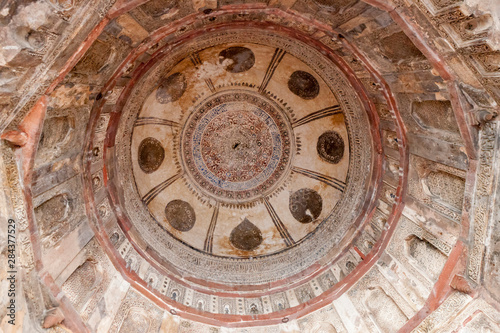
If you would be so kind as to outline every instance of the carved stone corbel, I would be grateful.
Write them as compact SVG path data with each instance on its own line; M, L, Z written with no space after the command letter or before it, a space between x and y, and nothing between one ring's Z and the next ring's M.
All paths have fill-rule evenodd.
M63 313L59 307L54 308L50 309L46 312L44 319L43 320L42 327L46 329L51 328L61 323L65 318L64 314Z
M481 126L490 121L494 119L498 114L496 111L492 111L485 109L474 109L470 111L469 110L468 116L469 114L469 123L473 126L483 127Z

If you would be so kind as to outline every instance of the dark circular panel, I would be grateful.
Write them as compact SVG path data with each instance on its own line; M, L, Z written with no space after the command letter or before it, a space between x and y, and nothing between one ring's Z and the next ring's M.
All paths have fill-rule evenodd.
M230 47L220 52L219 57L221 63L226 59L232 60L232 63L227 66L226 70L232 73L238 73L246 71L253 67L255 63L255 56L253 52L249 48L243 47Z
M177 230L184 232L188 231L192 229L196 221L196 216L194 210L190 204L182 200L171 200L167 205L165 209L165 215L170 225Z
M139 146L138 153L138 163L142 171L149 174L155 171L159 168L163 161L165 156L165 151L161 144L156 138L149 137L141 141Z
M303 188L291 194L289 200L289 208L291 212L293 217L298 221L302 223L309 223L317 219L321 213L322 209L322 199L320 195L315 191L307 188Z
M176 101L181 98L187 88L187 84L185 76L181 73L177 72L162 80L157 90L156 94L156 98L159 103L164 104Z
M245 218L238 226L233 229L230 235L230 241L233 246L241 250L247 251L251 251L258 247L263 241L262 234L259 228Z
M333 131L327 131L321 135L318 139L317 146L317 151L320 157L324 160L330 163L335 164L339 163L342 158L344 154L345 145L343 140L341 136L337 132Z
M314 98L318 96L319 92L319 84L315 77L309 73L304 71L295 71L290 77L288 82L288 86L291 92L300 97L304 99L309 100Z

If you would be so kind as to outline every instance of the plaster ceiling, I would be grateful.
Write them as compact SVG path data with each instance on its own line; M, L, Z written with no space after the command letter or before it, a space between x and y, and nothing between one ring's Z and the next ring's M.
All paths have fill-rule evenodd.
M499 310L495 244L496 190L498 147L498 54L495 35L496 18L462 1L298 0L235 3L231 1L84 1L49 1L14 5L1 11L6 48L0 53L1 111L6 106L1 162L12 208L1 208L19 219L20 258L27 311L34 322L81 331L145 331L212 332L223 326L259 332L302 331L354 332L437 331L453 321L453 331L469 325L493 327ZM44 15L30 20L34 10Z
M261 30L226 29L222 32L207 34L178 47L166 57L159 57L147 72L143 74L127 98L117 135L116 168L123 198L121 205L134 227L151 249L155 249L162 258L187 274L214 281L253 284L282 279L303 270L330 251L335 251L348 229L353 227L366 194L372 161L372 146L367 115L356 93L341 71L328 58L304 43ZM205 262L195 267L185 260L186 256ZM248 266L260 269L258 278ZM364 138L355 144L351 143L353 137ZM232 264L229 258L245 259Z

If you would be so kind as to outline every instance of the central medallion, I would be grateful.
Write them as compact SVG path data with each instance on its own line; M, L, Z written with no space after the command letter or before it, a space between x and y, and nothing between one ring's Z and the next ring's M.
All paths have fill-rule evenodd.
M231 204L246 204L270 194L280 185L289 173L294 146L292 130L288 117L282 109L275 103L258 94L240 90L233 90L214 95L199 104L187 119L181 134L181 157L184 168L194 186L204 194L222 203Z
M221 181L221 185L225 183L239 183L249 181L266 169L270 164L271 157L277 157L281 152L280 142L273 144L273 137L280 140L277 128L269 128L263 118L258 116L268 116L255 106L234 102L218 106L218 110L210 113L216 117L210 120L204 131L199 125L199 130L203 132L200 144L195 145L197 153L201 153L202 159L196 162L203 161L212 174L216 175ZM198 164L199 168L203 166ZM218 111L222 112L217 115Z

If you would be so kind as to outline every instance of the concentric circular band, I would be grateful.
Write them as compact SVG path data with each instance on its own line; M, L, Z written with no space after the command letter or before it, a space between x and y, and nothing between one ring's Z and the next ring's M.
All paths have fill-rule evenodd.
M275 103L253 93L240 91L227 91L213 96L199 104L186 122L181 135L181 159L185 170L195 186L208 196L222 203L235 204L248 203L271 193L288 174L294 146L291 126L287 116Z

